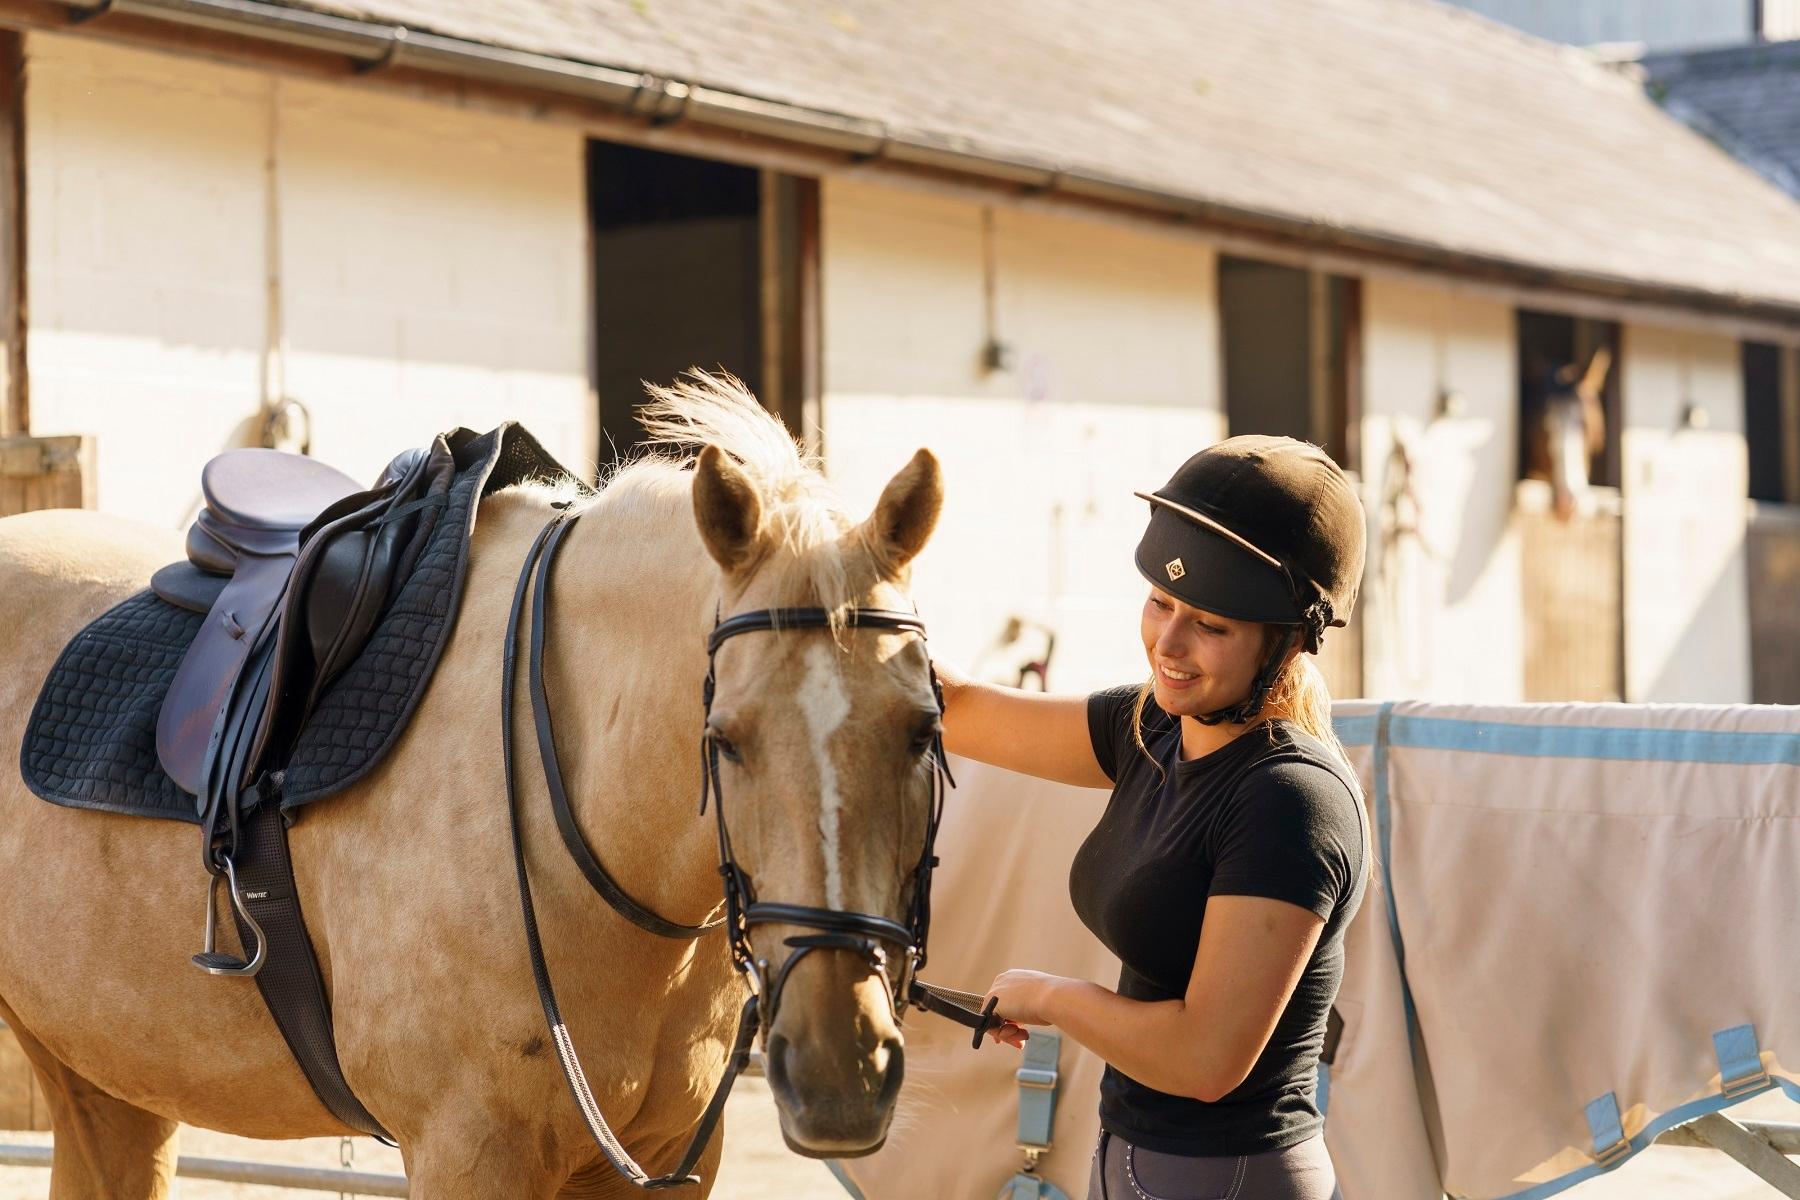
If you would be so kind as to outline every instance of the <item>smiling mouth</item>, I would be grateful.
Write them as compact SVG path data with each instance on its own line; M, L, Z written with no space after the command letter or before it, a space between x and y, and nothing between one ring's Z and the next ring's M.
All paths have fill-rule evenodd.
M1196 673L1188 673L1175 670L1163 664L1159 669L1159 674L1164 678L1172 682L1179 683L1191 682L1199 677Z

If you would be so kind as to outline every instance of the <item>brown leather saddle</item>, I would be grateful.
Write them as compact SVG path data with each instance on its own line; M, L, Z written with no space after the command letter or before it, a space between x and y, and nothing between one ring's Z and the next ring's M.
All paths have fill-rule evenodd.
M258 780L279 763L326 686L355 659L399 584L405 580L422 546L427 509L443 503L457 467L449 446L439 437L431 446L398 455L369 490L317 460L272 450L231 450L209 461L202 475L203 507L187 536L188 559L157 572L151 586L165 601L206 614L162 704L156 731L157 757L179 787L195 795L203 826L206 864L215 878L232 876L241 817L262 798ZM261 945L248 962L215 952L210 906L205 950L195 962L214 974L252 974L260 967Z

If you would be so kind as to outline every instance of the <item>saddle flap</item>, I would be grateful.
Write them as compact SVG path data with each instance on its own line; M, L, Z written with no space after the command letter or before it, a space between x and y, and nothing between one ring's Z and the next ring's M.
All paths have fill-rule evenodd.
M198 796L204 780L209 741L220 714L227 706L242 669L251 652L271 628L294 565L293 555L245 555L239 560L235 574L222 590L182 661L159 713L156 734L157 755L166 773L183 789Z

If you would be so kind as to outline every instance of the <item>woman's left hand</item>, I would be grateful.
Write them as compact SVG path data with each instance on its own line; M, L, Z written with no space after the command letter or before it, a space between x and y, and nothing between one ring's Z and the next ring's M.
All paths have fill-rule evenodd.
M1002 972L992 983L984 999L997 998L996 1011L1009 1022L1018 1025L1046 1025L1055 1023L1049 1011L1051 996L1056 986L1064 982L1062 977L1030 970L1015 969Z

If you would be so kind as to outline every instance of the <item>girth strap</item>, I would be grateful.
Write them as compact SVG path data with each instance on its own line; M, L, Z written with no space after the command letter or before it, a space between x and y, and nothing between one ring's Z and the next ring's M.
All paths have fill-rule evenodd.
M390 1135L358 1100L346 1082L335 1047L329 999L305 925L292 872L286 824L276 795L265 793L243 825L235 865L240 897L261 928L267 947L267 959L254 979L286 1042L318 1098L336 1119L361 1132L392 1142ZM250 946L253 935L232 907L242 944Z

